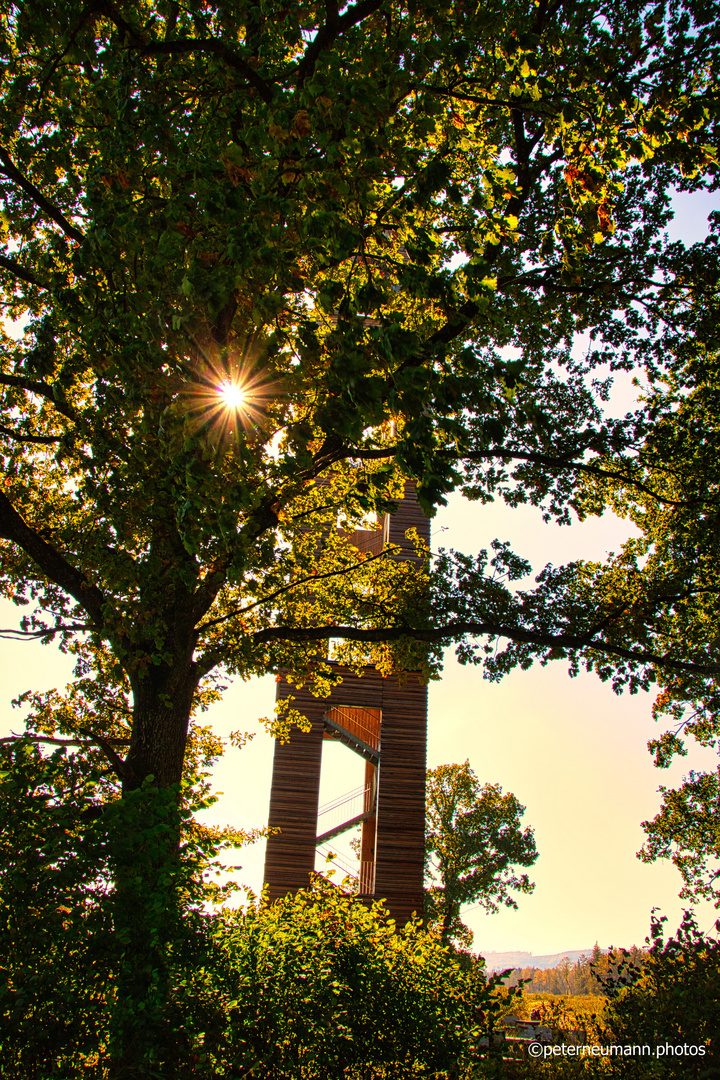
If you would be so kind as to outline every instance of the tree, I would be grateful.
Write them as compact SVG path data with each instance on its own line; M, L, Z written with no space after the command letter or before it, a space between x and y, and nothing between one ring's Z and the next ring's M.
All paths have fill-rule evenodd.
M712 657L720 636L718 600L718 502L720 494L718 419L720 412L720 386L717 351L706 349L702 323L717 322L717 295L694 314L697 333L688 341L672 341L673 367L663 375L663 385L649 384L648 405L656 419L646 445L644 478L655 493L654 498L619 487L613 493L615 503L640 529L640 537L622 553L622 568L616 563L605 576L615 575L619 582L634 583L636 623L650 596L662 596L662 615L651 630L662 647L699 658ZM681 898L711 899L720 904L718 865L720 851L718 771L691 771L677 790L660 787L664 802L658 816L644 824L648 838L638 856L645 861L670 858L682 876ZM670 726L648 745L659 768L667 768L676 755L685 756L687 739L717 751L719 743L717 672L668 672L656 672L660 690L654 705L654 717ZM642 632L649 637L646 617Z
M568 577L549 572L528 600L507 584L529 567L502 546L476 559L446 554L436 562L432 610L428 610L426 565L360 555L343 535L367 515L389 509L412 480L428 513L458 486L471 498L533 501L563 520L582 500L584 477L614 477L613 453L632 460L641 421L608 419L597 365L663 364L662 318L670 306L676 327L717 280L717 252L706 244L700 278L692 254L663 242L671 186L691 191L711 182L715 167L717 13L696 0L652 7L634 0L606 9L545 3L475 5L363 0L349 6L222 0L184 7L169 0L8 2L0 6L3 49L0 164L4 250L0 257L3 311L24 324L22 338L4 338L1 362L3 483L0 507L4 594L30 608L19 631L75 652L79 677L68 695L38 704L35 738L67 737L100 750L121 783L130 818L115 838L116 928L128 941L120 984L136 1003L150 992L141 914L178 848L180 821L137 874L125 838L150 834L182 780L193 709L218 677L284 668L322 688L332 676L320 651L330 639L344 642L335 656L435 673L443 646L471 634L489 644L500 635L545 655L597 655L644 672L716 673L719 659L651 649L612 605L599 616L595 593L556 603ZM120 1071L138 1069L144 1041L127 1034ZM584 361L572 351L579 333L592 338Z
M687 668L657 665L639 672L629 648L626 662L611 662L599 652L588 651L586 663L617 688L659 685L652 713L669 728L648 744L658 768L667 768L676 756L685 756L688 739L716 751L720 745L718 674L714 660L720 636L718 507L720 503L719 439L720 385L717 348L708 329L718 321L717 285L685 313L682 331L673 322L670 311L664 335L667 362L662 370L646 369L643 388L645 411L642 439L632 460L617 454L607 459L604 477L588 477L584 507L607 505L633 523L637 532L607 564L582 564L545 577L539 592L554 593L557 606L596 603L595 620L605 618L616 642L634 642L634 650L693 661ZM720 852L718 771L692 771L677 790L661 787L663 807L654 820L643 823L649 837L639 855L645 861L670 858L683 876L682 898L719 900L718 867ZM507 666L529 656L526 646L513 644L498 663ZM696 252L698 277L704 268Z
M473 934L460 919L461 905L478 904L491 913L498 911L500 906L517 907L513 892L531 893L534 887L527 874L517 874L515 867L530 867L538 857L532 830L528 827L522 831L520 821L525 809L512 793L503 794L500 785L486 784L481 786L468 761L461 765L445 765L429 771L427 777L426 865L428 916L440 925L442 939L447 945L454 939L469 945Z

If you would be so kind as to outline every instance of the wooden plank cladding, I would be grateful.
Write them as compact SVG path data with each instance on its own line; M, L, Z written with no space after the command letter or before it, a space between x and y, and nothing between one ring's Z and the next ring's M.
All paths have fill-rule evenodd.
M374 667L367 667L359 677L340 665L334 665L343 680L326 699L315 698L306 688L291 687L282 676L277 687L278 699L294 696L293 705L312 722L309 734L294 729L287 744L276 743L268 825L281 831L268 839L264 876L271 901L306 886L314 867L323 736L339 734L350 747L354 738L365 747L366 781L373 780L374 811L363 824L359 881L360 895L365 899L385 898L392 918L401 926L415 913L422 914L423 894L427 702L427 689L416 675L383 677ZM405 496L396 513L384 519L382 530L351 533L352 539L361 550L375 551L383 540L400 548L395 557L404 560L417 558L404 533L414 526L421 538L429 542L429 521L418 508L414 485L406 483Z
M294 727L286 743L275 742L268 826L282 831L268 838L264 875L271 901L309 885L311 873L314 869L325 703L308 695L296 705L312 722L311 732L305 733ZM278 697L284 698L293 690L299 699L301 693L283 679L278 685Z
M356 530L350 534L345 534L350 543L361 552L373 554L378 554L382 551L384 546L383 537L383 528L375 530Z
M340 667L344 682L334 688L328 700L315 698L304 688L290 687L284 679L278 686L279 696L295 695L294 706L314 722L310 734L294 730L287 744L276 744L269 824L282 830L281 835L269 836L264 874L271 901L306 885L314 866L317 816L324 715L336 706L346 711L357 702L372 702L371 709L382 714L377 796L377 815L374 868L364 865L362 877L364 886L374 877L374 891L368 895L386 898L392 916L402 926L414 912L422 912L424 843L427 704L427 687L411 674L402 685L397 677L384 678L373 668L367 668L361 678ZM368 863L368 846L365 842L363 863Z
M423 905L426 747L427 731L427 686L420 683L417 676L411 675L401 686L396 678L384 679L383 712L377 803L377 824L374 895L386 899L391 914L399 925L404 925L414 912L422 915Z
M406 538L405 534L408 529L415 528L420 538L429 544L430 538L430 520L421 511L415 495L415 485L409 481L405 486L405 493L403 501L399 503L397 511L385 519L385 526L384 531L387 544L398 546L400 550L395 557L401 561L412 560L416 558L412 542Z

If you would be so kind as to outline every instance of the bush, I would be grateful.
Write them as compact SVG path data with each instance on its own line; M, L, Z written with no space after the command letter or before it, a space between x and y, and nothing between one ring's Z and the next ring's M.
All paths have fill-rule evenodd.
M261 905L245 913L225 914L215 926L215 945L218 952L205 995L216 993L218 1027L207 1032L204 1050L217 1076L241 1074L253 1067L260 1076L273 1078L410 1077L457 1075L478 1057L480 1036L490 1027L499 1005L478 964L465 971L438 939L414 922L398 933L378 903L369 908L319 879L312 888L269 906Z
M45 1080L82 1075L90 1079L107 1035L108 1000L113 997L112 926L108 901L107 855L93 815L105 793L98 773L61 751L45 758L34 745L19 743L11 750L2 746L0 785L0 1048L0 1076L26 1080Z

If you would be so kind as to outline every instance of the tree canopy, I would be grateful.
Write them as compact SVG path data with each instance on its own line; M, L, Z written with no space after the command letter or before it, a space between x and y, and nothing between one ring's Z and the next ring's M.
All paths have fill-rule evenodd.
M317 663L317 639L342 638L387 664L427 665L427 650L464 635L509 635L521 648L592 654L630 665L715 673L717 663L646 639L613 603L609 589L573 572L547 571L538 592L520 601L502 582L528 569L503 548L477 560L446 554L434 569L441 586L429 616L422 571L358 555L332 527L388 508L410 478L428 512L454 487L471 497L534 501L562 519L587 505L586 483L620 476L642 491L631 457L645 438L646 416L609 420L597 365L664 370L668 343L698 332L696 312L716 286L716 251L664 243L671 186L692 191L715 176L715 40L712 5L621 4L602 11L542 3L474 6L368 1L349 6L139 3L4 4L0 178L6 251L0 263L5 314L25 321L23 337L3 340L2 365L4 483L0 503L5 593L33 607L22 629L78 650L85 673L100 669L116 727L108 732L94 701L83 702L93 738L129 737L129 750L113 762L130 788L152 774L161 785L180 779L189 713L199 684L219 669L244 674L283 664L305 673ZM590 343L583 359L574 348L580 334Z

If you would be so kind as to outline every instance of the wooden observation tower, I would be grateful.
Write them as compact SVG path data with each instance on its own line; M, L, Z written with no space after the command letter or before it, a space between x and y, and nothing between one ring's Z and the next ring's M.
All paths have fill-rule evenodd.
M401 686L397 677L384 677L373 667L367 667L361 677L336 664L342 680L327 699L314 697L306 688L291 687L283 677L278 683L277 698L295 697L293 704L313 725L307 734L294 727L288 741L275 745L268 825L281 831L268 837L265 870L270 902L306 886L314 869L317 847L349 829L362 824L360 869L357 894L364 899L384 899L399 927L405 924L414 912L423 913L423 887L427 714L427 689L414 674L407 676ZM417 558L405 532L412 527L429 544L429 520L419 508L413 485L406 484L405 497L394 514L386 515L377 531L357 530L349 539L362 551L379 552L386 544L397 546L400 561ZM325 739L337 739L365 760L365 785L326 807L319 808L322 747Z

